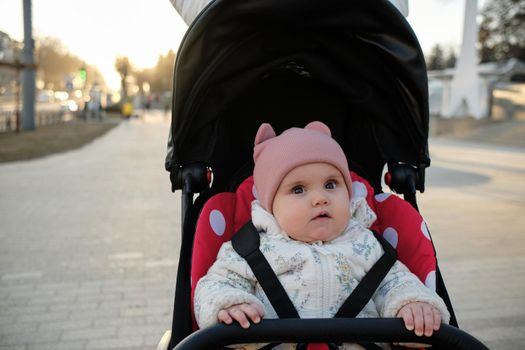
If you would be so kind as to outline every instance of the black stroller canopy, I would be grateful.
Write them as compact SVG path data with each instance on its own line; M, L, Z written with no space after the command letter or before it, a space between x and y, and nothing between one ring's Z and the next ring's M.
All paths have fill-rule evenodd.
M238 169L251 165L254 135L261 122L270 122L278 133L292 126L302 127L311 120L322 120L331 128L334 138L343 146L351 166L355 164L376 189L380 187L381 172L386 162L393 161L407 163L417 167L427 167L430 162L428 154L428 93L425 63L418 41L406 20L388 0L355 1L341 0L215 0L210 3L191 25L180 47L175 68L172 119L165 169L173 171L187 164L201 162L213 168L215 188L225 189Z

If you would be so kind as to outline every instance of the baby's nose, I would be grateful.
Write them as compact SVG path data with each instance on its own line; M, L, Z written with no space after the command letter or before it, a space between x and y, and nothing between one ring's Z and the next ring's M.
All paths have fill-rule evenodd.
M324 194L323 193L319 193L314 195L313 202L314 206L324 205L328 203L328 197Z

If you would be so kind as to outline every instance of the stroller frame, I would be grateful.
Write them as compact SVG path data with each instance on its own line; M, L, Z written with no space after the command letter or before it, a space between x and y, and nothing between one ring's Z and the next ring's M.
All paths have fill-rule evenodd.
M253 102L262 90L250 88L272 69L278 78L289 83L287 72L294 71L294 79L305 74L316 77L323 87L339 94L333 98L348 101L361 112L374 109L367 115L341 121L329 120L334 126L362 128L364 136L352 141L340 134L334 135L347 154L356 155L362 144L372 149L360 157L349 159L350 167L359 172L380 192L383 167L387 163L391 177L390 187L401 194L417 209L415 190L424 191L425 169L431 164L428 152L428 95L425 62L417 39L403 16L386 0L359 2L327 0L320 9L318 0L250 0L214 0L206 7L191 25L181 44L175 68L171 126L165 167L170 173L172 191L182 190L182 237L175 295L173 323L168 348L192 349L203 348L247 341L246 332L236 327L218 326L192 333L189 275L194 232L199 211L207 200L216 193L230 189L232 177L241 179L252 170L251 156L242 146L250 145L251 137L261 121L222 118L238 100L232 97L244 94L248 89L248 102L242 104L241 109ZM318 332L319 320L266 320L249 331L251 341L273 341L300 342L298 336L291 333L287 327L312 327L301 335L310 335L309 341L365 341L376 335L375 341L418 341L414 334L406 331L399 320L376 320L380 332L372 332L360 325L364 320L343 319L335 320L322 320L329 325L331 340ZM465 343L469 346L456 348L485 348L482 344L454 327L443 325L442 329L426 341L435 344ZM360 73L349 68L339 72L333 66L359 62L361 53L350 55L332 44L342 39L350 40L352 48L364 51L367 59L378 53L373 63L379 72L371 73L373 69L365 66L359 67ZM278 131L306 121L297 119L312 106L305 106L289 119L277 114L272 121ZM375 98L369 93L383 82L394 89L379 86L380 94L400 103L380 109L365 100ZM227 130L236 121L245 127L240 142L228 141L225 146L217 142L232 135ZM437 288L452 313L451 325L457 325L444 283L437 267ZM328 61L319 54L319 48L332 47L330 54L342 55L334 61ZM365 92L348 86L349 77L354 77L366 87ZM275 47L266 48L275 33L283 34ZM313 46L303 39L314 32L320 33ZM271 22L275 26L270 33L261 32L260 28ZM334 33L344 33L324 43L319 43ZM326 96L323 107L332 101L332 96ZM362 80L368 73L375 77L370 81ZM291 39L297 39L294 45L288 45ZM320 70L309 70L317 64ZM380 70L377 63L386 63ZM383 116L388 111L394 116ZM298 99L304 98L299 90ZM201 194L194 200L195 193Z

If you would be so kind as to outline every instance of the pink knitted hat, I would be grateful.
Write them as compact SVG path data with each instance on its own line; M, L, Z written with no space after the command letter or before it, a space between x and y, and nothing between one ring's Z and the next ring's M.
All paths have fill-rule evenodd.
M342 174L348 190L349 196L351 195L351 180L346 156L338 143L332 138L330 129L322 122L314 121L302 128L292 128L285 130L278 137L270 124L265 123L260 126L255 138L254 157L255 166L253 175L257 198L265 209L271 213L274 196L283 178L293 169L304 164L321 162L330 164L337 168Z

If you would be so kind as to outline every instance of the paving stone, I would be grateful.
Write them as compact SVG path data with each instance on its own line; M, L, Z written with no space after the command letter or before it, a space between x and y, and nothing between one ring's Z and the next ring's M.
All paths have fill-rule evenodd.
M91 340L87 343L86 350L112 349L129 349L133 347L141 347L144 345L144 341L142 337L124 337L126 338L112 339L103 339Z
M43 312L45 313L34 314L28 313L30 314L21 314L17 316L16 322L41 322L62 321L67 320L70 315L66 312Z
M12 322L14 323L4 324L0 325L0 335L8 336L11 333L31 333L36 332L39 327L39 323L33 322L35 323L30 323Z
M163 334L162 329L163 325L157 324L147 324L149 325L131 326L123 326L119 327L118 332L119 337L125 337L134 335L151 336L158 336ZM160 340L160 336L159 338L158 340Z
M117 332L116 328L112 327L106 327L102 328L92 328L73 330L67 330L63 332L62 337L63 340L84 340L104 338L111 338L115 336Z
M92 320L95 327L115 326L118 327L131 325L139 327L146 324L144 317L122 317L118 318L103 318Z
M76 313L95 310L100 307L100 303L98 302L75 302L73 303L52 304L48 306L48 307L50 311L68 311L72 313Z
M41 323L38 329L39 332L43 332L57 330L59 331L74 330L91 329L93 325L93 321L91 319L75 320L69 319L65 321L51 322Z
M16 319L16 315L3 315L1 312L0 315L0 330L2 325L10 324L14 323L15 319Z
M57 331L50 331L46 332L36 332L38 333L30 332L24 332L10 333L1 337L0 341L0 346L19 346L33 344L39 344L44 343L57 342L60 340L61 332Z
M16 306L2 303L5 304L0 307L0 311L2 315L9 315L32 314L40 314L45 312L49 309L48 308L47 306L25 306L27 305L20 306Z
M87 310L78 310L71 313L71 319L78 320L91 320L109 318L114 318L118 317L120 313L119 309L115 307L111 308L108 307L104 309L98 307L93 309Z
M0 350L25 350L27 349L26 345L11 345L7 346L0 346Z
M87 341L59 341L61 342L49 343L45 344L45 343L40 344L28 345L27 350L84 350L86 346Z

